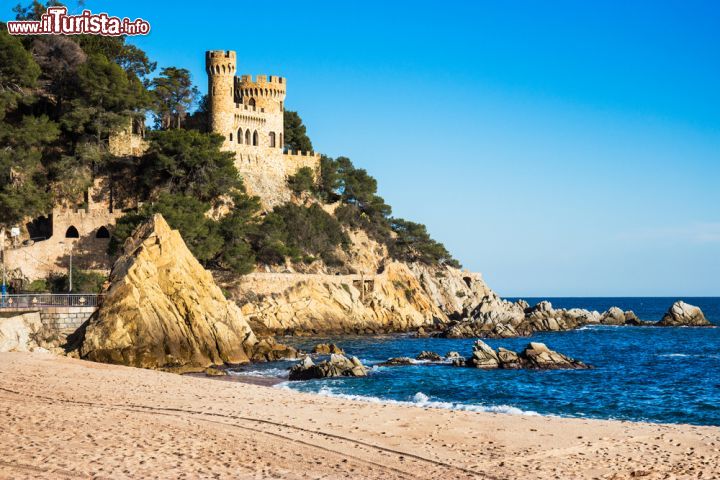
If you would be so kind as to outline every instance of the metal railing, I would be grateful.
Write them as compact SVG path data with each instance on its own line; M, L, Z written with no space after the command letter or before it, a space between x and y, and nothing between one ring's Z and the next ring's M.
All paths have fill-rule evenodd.
M98 294L91 294L81 293L79 294L10 294L0 296L0 308L28 309L62 307L98 307L102 302L102 295Z

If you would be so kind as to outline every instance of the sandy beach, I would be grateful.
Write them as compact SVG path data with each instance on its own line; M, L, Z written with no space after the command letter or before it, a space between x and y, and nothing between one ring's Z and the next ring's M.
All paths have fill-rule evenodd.
M682 425L663 425L454 411L372 403L309 395L276 388L94 363L39 353L0 353L0 414L2 418L0 478L380 478L385 479L530 478L718 478L720 470L720 428Z

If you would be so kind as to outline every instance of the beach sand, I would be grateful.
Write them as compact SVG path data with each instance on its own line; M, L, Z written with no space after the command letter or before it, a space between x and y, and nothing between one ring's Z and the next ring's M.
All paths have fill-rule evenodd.
M309 395L276 388L93 363L39 353L0 353L0 478L333 478L430 479L488 478L492 479L609 478L717 478L720 473L720 428L465 412L355 401Z

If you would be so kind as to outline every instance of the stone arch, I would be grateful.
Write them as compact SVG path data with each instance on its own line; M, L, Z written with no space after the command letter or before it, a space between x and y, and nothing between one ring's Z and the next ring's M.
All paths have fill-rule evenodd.
M108 229L104 226L100 226L96 232L95 238L110 238L110 233Z
M275 132L270 132L269 135L269 145L271 148L275 148L276 146L276 136Z
M237 131L237 140L238 144L242 144L243 142L243 137L242 128L239 128Z
M251 133L249 129L245 131L245 144L250 145L251 145Z
M256 131L254 131L252 140L253 142L253 146L258 146L259 142L258 141L259 137L258 136L258 132Z
M71 225L66 231L65 236L65 238L79 238L79 233L76 227L75 227Z
M256 102L254 98L250 98L248 105L254 108L256 107Z

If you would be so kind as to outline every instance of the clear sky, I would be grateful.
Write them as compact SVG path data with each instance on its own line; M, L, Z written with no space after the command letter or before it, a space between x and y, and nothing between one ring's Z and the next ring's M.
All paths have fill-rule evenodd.
M87 8L120 16L143 17L153 25L150 36L133 41L163 66L186 67L205 92L204 51L212 48L237 50L238 73L283 75L288 78L287 107L301 113L316 150L332 156L345 155L379 179L380 193L392 207L395 215L421 222L469 269L482 272L492 288L505 296L720 295L720 4L713 1L481 1L403 2L369 1L288 2L117 0L86 0Z

